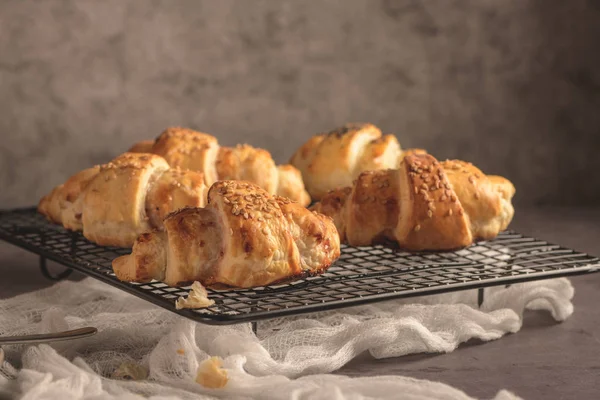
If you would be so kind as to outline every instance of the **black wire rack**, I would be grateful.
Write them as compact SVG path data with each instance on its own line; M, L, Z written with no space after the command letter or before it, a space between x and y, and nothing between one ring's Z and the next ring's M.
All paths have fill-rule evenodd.
M80 233L71 232L49 222L33 208L0 211L0 238L39 255L42 272L50 279L63 279L73 270L79 271L178 314L206 324L232 324L334 309L386 300L479 288L479 304L483 301L483 287L506 285L520 282L596 272L600 267L598 258L511 231L503 232L493 240L478 243L458 251L448 252L410 253L384 246L360 247L343 246L341 257L322 275L284 284L250 289L220 290L208 289L210 299L216 301L212 307L195 310L188 309L176 310L175 303L177 298L188 294L189 288L175 288L156 281L145 284L120 282L112 272L111 263L115 257L130 253L129 249L99 246L86 240ZM50 275L46 267L47 258L70 268L57 276Z

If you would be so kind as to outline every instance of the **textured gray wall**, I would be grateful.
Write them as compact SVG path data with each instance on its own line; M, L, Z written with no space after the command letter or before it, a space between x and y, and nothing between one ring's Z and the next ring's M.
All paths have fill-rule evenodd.
M223 145L245 141L270 150L278 161L285 161L309 135L348 121L368 121L396 134L404 147L423 146L440 158L455 157L473 161L486 172L506 175L516 183L520 203L593 204L600 199L600 111L600 10L596 1L507 0L439 1L404 0L226 1L0 1L0 208L33 204L38 198L77 170L109 159L137 140L156 137L168 125L185 125L217 135Z

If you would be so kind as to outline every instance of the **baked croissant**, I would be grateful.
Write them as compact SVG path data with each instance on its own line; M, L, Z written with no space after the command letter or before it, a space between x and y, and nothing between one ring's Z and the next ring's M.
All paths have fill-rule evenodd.
M135 144L128 151L133 152L141 152L157 154L165 158L169 165L202 172L205 177L205 183L209 186L218 180L243 180L252 182L257 184L271 194L275 194L287 197L305 206L310 203L310 197L304 186L301 173L294 167L290 165L282 165L276 166L269 152L246 144L233 147L221 147L215 137L207 134L184 128L172 127L162 132L155 141L144 140Z
M86 169L72 176L63 184L55 188L39 202L38 211L53 222L62 225L69 230L82 231L87 239L101 245L131 247L139 235L154 228L162 229L164 217L171 212L187 206L204 206L208 190L202 173L175 168L171 168L163 158L157 155L137 153L124 153L107 164Z
M361 172L369 170L377 170L397 167L401 151L400 146L395 136L391 135L382 136L382 132L375 126L371 124L350 123L326 133L319 134L312 137L292 156L290 163L300 170L306 187L313 200L318 200L330 190L339 187L351 186L352 182Z
M350 123L326 133L319 134L312 137L292 155L290 163L300 170L303 179L308 192L313 200L318 200L332 189L351 186L354 179L361 173L366 171L398 168L400 162L405 154L416 153L427 153L423 149L414 149L402 150L398 141L394 135L383 135L379 128L370 123Z
M321 273L340 256L340 245L338 233L331 218L308 210L299 204L279 196L272 196L266 191L253 183L242 181L218 181L211 186L208 193L208 205L204 208L186 208L168 215L164 221L165 230L142 234L136 241L130 255L121 256L113 261L113 270L118 278L125 281L147 282L153 279L159 280L176 287L196 280L205 286L223 285L244 288L266 285L303 276Z
M471 163L456 160L439 162L431 155L420 153L412 153L405 156L398 169L362 172L352 186L332 190L312 207L316 211L332 217L339 233L341 241L354 246L362 246L391 241L397 242L400 247L411 251L434 250L450 250L464 247L480 239L490 239L508 227L515 210L510 202L516 191L511 182L500 176L487 176Z

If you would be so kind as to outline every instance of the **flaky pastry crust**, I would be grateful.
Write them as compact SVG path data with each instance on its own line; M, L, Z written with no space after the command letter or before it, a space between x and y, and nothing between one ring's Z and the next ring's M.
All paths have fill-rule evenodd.
M205 183L209 186L218 180L244 180L257 184L269 193L287 197L305 206L310 203L310 197L305 189L301 174L291 165L277 166L268 151L245 144L229 147L220 146L214 136L187 128L177 127L170 127L160 134L154 142L148 141L137 142L129 150L162 155L170 165L201 172L205 175Z
M83 231L83 235L89 240L101 245L131 247L139 235L155 228L162 229L164 217L171 212L187 206L204 206L208 189L201 173L170 167L165 159L157 155L144 153L125 153L106 164L81 171L54 189L40 200L37 210L53 222L75 231Z
M307 189L313 200L318 200L330 190L340 187L350 186L355 178L363 171L395 168L398 164L398 158L400 154L400 146L394 135L383 135L378 127L368 123L348 123L329 132L319 134L312 137L291 156L290 163L300 170Z
M516 191L511 182L503 177L486 175L472 164L458 160L439 162L432 156L422 151L406 152L399 169L362 172L351 186L331 191L311 208L332 217L343 242L357 246L369 245L393 240L402 248L413 251L430 250L451 250L467 246L477 240L494 238L501 231L507 228L515 214L511 201Z
M135 243L131 254L113 260L113 269L119 280L143 282L154 279L161 280L172 286L179 286L196 280L205 286L223 285L242 288L262 286L307 275L317 274L328 268L340 255L340 241L334 224L330 217L308 210L297 203L279 196L273 196L255 184L244 181L218 181L211 186L208 195L208 205L204 208L186 208L170 214L164 221L165 230L142 234Z

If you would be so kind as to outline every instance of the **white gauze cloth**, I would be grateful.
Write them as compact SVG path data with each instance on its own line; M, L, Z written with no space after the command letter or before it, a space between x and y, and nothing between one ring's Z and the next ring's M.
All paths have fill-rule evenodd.
M366 350L375 358L397 357L410 354L452 352L459 344L475 338L488 342L520 329L524 309L548 310L558 322L572 314L573 286L563 278L486 289L484 305L478 309L474 290L381 303L292 318L283 318L259 323L257 335L253 333L250 324L211 326L193 322L91 278L78 282L60 282L49 288L0 301L0 335L44 333L87 326L98 327L99 333L89 338L34 346L4 346L5 359L0 370L0 398L19 395L24 399L136 399L144 397L155 399L227 398L246 399L352 399L377 398L430 399L472 399L466 393L442 383L397 376L354 378L330 374ZM212 356L221 356L228 380L223 388L209 389L195 381L199 365ZM125 363L138 366L146 378L139 380L112 379L113 372ZM489 388L498 395L494 399L517 399L515 395L501 388Z

